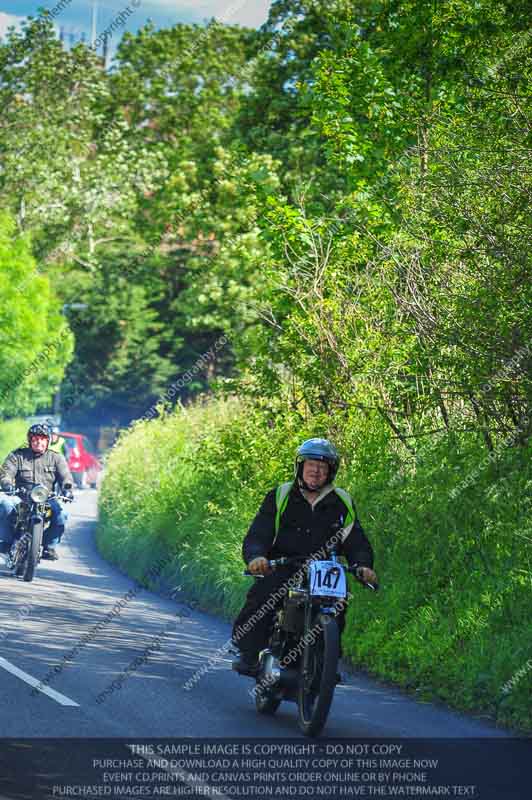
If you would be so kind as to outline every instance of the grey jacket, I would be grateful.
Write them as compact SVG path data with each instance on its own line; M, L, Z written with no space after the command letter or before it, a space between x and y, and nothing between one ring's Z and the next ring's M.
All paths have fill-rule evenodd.
M28 447L16 449L9 454L0 470L0 485L3 490L22 487L30 489L36 484L41 484L52 492L55 481L59 482L64 489L73 487L73 479L65 458L60 454L49 449L44 454L36 454Z

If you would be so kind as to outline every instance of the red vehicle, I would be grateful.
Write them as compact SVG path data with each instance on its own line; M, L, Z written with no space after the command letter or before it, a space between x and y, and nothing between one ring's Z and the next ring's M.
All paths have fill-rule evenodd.
M58 431L57 434L60 438L64 455L77 486L82 489L90 486L96 489L98 482L99 474L102 470L102 466L97 456L95 448L87 437L81 434L77 433Z

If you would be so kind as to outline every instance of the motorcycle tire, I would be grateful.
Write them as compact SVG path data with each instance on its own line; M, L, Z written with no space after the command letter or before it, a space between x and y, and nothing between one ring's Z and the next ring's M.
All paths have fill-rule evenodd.
M324 728L331 705L336 684L337 667L339 658L339 631L336 619L323 614L319 614L316 621L319 626L319 634L313 644L309 644L310 650L309 664L311 675L310 686L305 684L303 676L303 667L304 659L301 660L301 668L298 691L298 701L299 727L305 736L318 736Z
M22 577L25 568L26 554L26 550L22 555L19 549L15 550L13 545L10 553L10 557L11 563L10 567L12 572L12 575L16 577Z
M33 580L35 570L39 561L43 537L44 524L40 522L33 525L31 543L26 556L25 568L23 575L23 580L29 582Z

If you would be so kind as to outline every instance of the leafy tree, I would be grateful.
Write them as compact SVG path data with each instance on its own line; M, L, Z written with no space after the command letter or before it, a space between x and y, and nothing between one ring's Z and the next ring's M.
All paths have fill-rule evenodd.
M0 94L6 113L0 125L0 202L14 213L19 230L31 232L34 253L66 303L83 301L89 309L70 317L77 336L76 361L68 371L70 410L139 415L225 333L231 341L181 393L187 397L217 377L231 377L230 387L259 396L273 407L287 396L296 414L335 412L335 418L379 415L409 450L420 435L443 429L480 431L491 449L497 436L525 430L530 398L527 347L530 337L528 179L526 164L530 115L527 87L530 77L527 5L523 0L455 0L447 4L409 0L275 0L267 23L257 32L211 22L207 26L181 25L157 32L149 25L123 39L110 74L83 45L65 53L46 19L31 20L22 33L12 32L0 49Z
M38 273L28 239L16 235L14 221L3 212L0 216L0 294L2 301L0 316L0 327L3 345L0 356L0 414L11 417L32 412L40 405L48 401L61 380L66 365L71 357L73 345L72 336L65 319L61 314L61 306L47 277Z
M103 108L109 96L108 81L96 56L82 44L67 52L56 38L51 21L40 17L29 22L21 32L11 31L5 44L0 45L0 99L4 107L0 130L0 150L2 157L0 188L5 204L14 212L20 229L34 232L36 252L43 259L57 260L74 259L89 267L97 264L97 249L111 240L124 241L135 237L129 220L135 212L138 196L150 191L154 183L165 174L164 162L158 153L141 147L137 151L130 146L128 123L118 111L112 121L105 116Z
M312 63L321 52L335 53L341 45L345 31L342 23L351 16L350 3L346 0L277 0L272 4L268 20L261 30L261 46L248 71L250 75L250 90L243 103L238 119L238 135L251 150L270 154L282 164L283 187L291 200L297 201L303 196L310 208L319 213L331 207L332 199L345 188L344 176L326 162L323 136L312 123L312 107L308 92L316 81Z
M246 89L245 66L256 45L256 32L220 25L213 21L205 27L180 25L166 31L154 31L148 25L135 36L125 36L118 53L119 66L111 80L114 103L127 110L130 127L144 146L162 148L171 176L160 183L158 190L143 199L136 221L148 244L146 257L140 252L138 266L152 290L157 311L165 332L161 340L161 354L173 361L177 374L185 372L224 331L231 333L232 345L243 344L242 332L254 319L251 296L256 292L263 246L258 241L261 200L277 187L274 164L269 156L254 157L234 138L234 120ZM232 368L231 347L226 349L208 369L211 375Z
M335 217L312 214L312 204L296 207L274 202L270 219L274 253L269 312L275 323L262 342L266 384L274 394L291 375L293 403L318 408L376 410L405 445L419 432L449 425L485 429L492 423L501 432L515 426L524 414L523 397L512 411L488 413L487 405L471 397L472 383L478 387L527 345L530 320L526 291L518 300L510 295L529 273L529 262L517 238L519 230L526 251L522 212L528 195L527 176L518 165L524 163L528 110L525 94L511 91L501 68L501 46L524 67L524 50L511 45L516 33L525 29L524 7L487 1L473 6L458 2L451 8L413 2L354 4L350 21L343 20L346 44L336 52L327 49L313 64L318 81L307 81L316 123L327 138L329 163L344 170L354 191L338 199ZM492 101L483 109L483 134L474 119L482 103L475 88L482 75L492 75ZM485 195L477 189L496 177L489 227L490 245L477 247L487 221ZM460 241L474 219L475 254L467 279L462 273L470 245ZM506 302L499 306L494 296L493 284L509 287ZM523 375L510 381L513 395L526 391ZM508 96L507 112L496 113L495 102ZM495 248L500 262L503 243L506 262L496 266L492 260ZM464 215L456 214L457 192L466 207ZM507 331L496 346L491 338L494 330ZM495 199L502 187L507 201L502 209ZM481 350L474 331L482 331L486 346ZM479 275L478 252L487 257ZM520 86L526 85L529 68L525 67ZM460 142L467 142L463 156L457 155ZM463 164L468 175L462 183L459 176ZM517 173L522 192L513 184ZM493 161L493 173L483 168ZM271 371L273 353L278 365Z

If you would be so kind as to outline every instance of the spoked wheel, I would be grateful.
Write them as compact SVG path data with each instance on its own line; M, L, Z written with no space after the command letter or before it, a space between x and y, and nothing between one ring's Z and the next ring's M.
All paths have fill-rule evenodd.
M23 580L28 582L33 580L35 570L39 561L43 535L43 523L40 522L33 525L31 541L28 549L23 576Z
M316 736L320 734L327 719L334 693L339 655L339 633L336 618L320 614L317 619L319 631L314 644L309 644L310 651L309 660L309 673L306 678L301 671L298 691L299 726L306 736ZM303 670L304 659L302 659L301 670Z
M28 541L29 537L23 536L20 540L13 544L8 556L8 567L13 575L17 577L22 577L25 568L27 549L28 551Z

